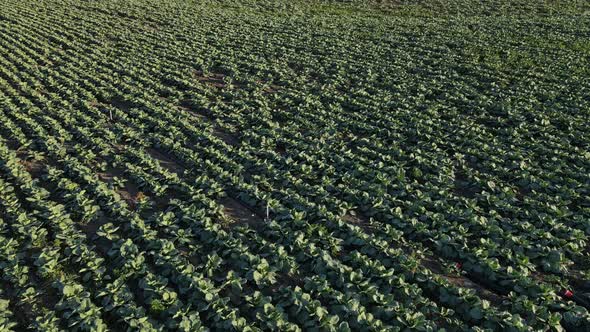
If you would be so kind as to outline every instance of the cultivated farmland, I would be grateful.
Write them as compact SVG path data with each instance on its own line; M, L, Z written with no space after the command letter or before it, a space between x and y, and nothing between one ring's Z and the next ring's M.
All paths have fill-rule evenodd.
M460 331L590 331L590 6L586 1L497 0L402 1L254 0L0 0L0 331L8 331Z

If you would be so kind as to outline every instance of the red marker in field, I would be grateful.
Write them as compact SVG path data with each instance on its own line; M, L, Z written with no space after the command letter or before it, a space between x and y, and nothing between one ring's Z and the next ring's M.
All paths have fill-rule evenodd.
M568 290L567 289L564 293L564 296L567 298L572 298L574 294L573 293L572 291Z
M462 267L462 263L458 262L457 262L455 266L456 266L457 269L461 269Z

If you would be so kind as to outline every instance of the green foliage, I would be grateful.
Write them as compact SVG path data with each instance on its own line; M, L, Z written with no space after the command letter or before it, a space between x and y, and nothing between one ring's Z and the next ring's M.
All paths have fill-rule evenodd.
M0 330L255 331L441 331L586 331L590 325L590 255L588 248L590 229L590 139L589 4L584 1L493 1L269 0L161 1L3 0L0 13Z

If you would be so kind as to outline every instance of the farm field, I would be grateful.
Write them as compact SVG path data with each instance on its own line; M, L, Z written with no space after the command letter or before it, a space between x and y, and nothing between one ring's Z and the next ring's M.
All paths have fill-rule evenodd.
M590 331L590 3L583 1L497 0L401 1L253 0L1 0L0 13L0 331Z

